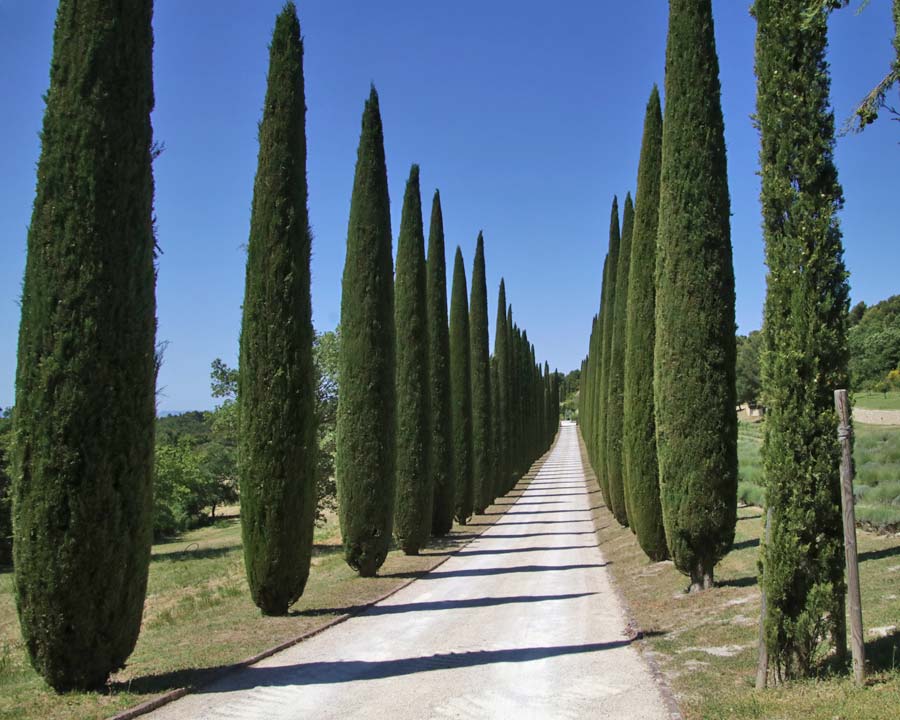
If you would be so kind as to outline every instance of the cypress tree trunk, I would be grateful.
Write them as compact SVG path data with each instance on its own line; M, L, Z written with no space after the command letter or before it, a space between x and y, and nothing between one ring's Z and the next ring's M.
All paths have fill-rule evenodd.
M432 535L442 536L451 531L455 509L455 476L453 470L453 456L451 416L450 355L447 304L444 229L439 192L435 191L433 200L428 245L427 272L427 291L429 346L431 418L431 471L433 483Z
M608 378L606 448L606 466L612 512L620 524L627 526L629 522L625 500L622 461L623 402L625 362L625 327L627 311L628 280L631 256L631 245L634 216L634 206L629 192L626 197L623 215L622 235L616 273L616 296L613 306L614 314L612 325L610 347L610 365Z
M474 512L481 514L492 501L492 470L490 361L488 327L488 318L483 235L480 231L477 240L472 276L471 299L469 308L470 316L471 386L472 398L472 446L473 492Z
M124 663L135 645L141 622L152 539L152 482L155 410L155 294L151 110L153 106L151 0L61 0L58 9L33 213L28 238L19 335L13 463L13 515L16 602L23 638L32 665L56 691L97 688Z
M655 405L661 497L667 540L676 568L691 576L692 590L711 587L714 564L731 548L736 520L737 456L736 452L734 280L731 252L725 146L711 6L709 0L670 0L657 259L657 290L654 371Z
M252 599L266 615L283 615L302 594L309 574L314 527L317 448L314 407L315 399L309 264L311 245L307 205L305 112L301 33L294 3L288 2L276 21L271 45L267 92L259 135L259 157L253 199L247 261L239 364L241 523L245 566Z
M373 576L386 558L391 538L395 483L395 364L393 294L390 212L381 120L377 93L373 87L365 106L351 204L341 303L341 343L339 363L340 389L337 420L336 473L340 521L346 562L362 576Z
M771 513L771 539L762 546L762 579L766 593L765 637L770 656L782 674L791 677L809 673L822 636L838 636L838 654L844 649L844 561L839 474L840 446L834 431L837 423L832 391L848 385L847 311L849 290L837 215L843 201L834 161L833 115L829 108L829 76L826 61L827 26L825 12L808 13L805 4L783 0L756 0L753 9L758 25L756 46L757 114L761 137L762 210L768 272L762 363L762 390L768 408L763 449L767 507Z
M656 561L666 559L668 554L659 495L659 472L656 445L653 390L652 382L655 334L655 284L654 277L659 211L659 187L662 141L662 119L658 89L654 86L647 106L638 175L636 207L632 243L627 302L626 343L623 408L623 477L628 518L642 548L650 559Z
M473 511L472 444L472 401L471 390L469 318L465 272L461 250L457 247L455 256L451 295L449 338L450 352L451 408L453 442L453 465L456 502L455 515L460 524L466 524Z
M603 285L603 295L600 313L601 323L598 347L599 355L599 379L593 405L593 412L596 419L596 425L594 441L595 451L594 465L605 503L612 511L612 500L606 467L606 449L609 385L609 372L611 365L612 328L615 312L616 286L620 238L618 207L617 198L614 196L611 212L607 269Z
M430 408L427 311L426 304L426 274L418 165L413 165L408 179L403 206L398 248L395 287L395 309L397 379L396 391L397 413L397 479L394 534L398 544L407 555L415 555L426 542L430 532L432 517L432 480L429 467L430 449Z

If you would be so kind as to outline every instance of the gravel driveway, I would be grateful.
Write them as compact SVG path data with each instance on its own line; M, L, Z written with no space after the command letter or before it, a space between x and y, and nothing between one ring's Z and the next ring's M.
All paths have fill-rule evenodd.
M653 677L625 635L626 622L595 539L589 508L601 499L587 492L574 424L564 423L556 448L535 479L496 524L437 569L362 614L247 669L234 673L149 715L154 719L261 718L266 720L350 718L390 720L433 718L582 718L657 719L670 717Z

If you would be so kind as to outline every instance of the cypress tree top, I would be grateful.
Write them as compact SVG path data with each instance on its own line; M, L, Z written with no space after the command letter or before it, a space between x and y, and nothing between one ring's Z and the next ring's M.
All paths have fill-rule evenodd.
M259 131L259 157L253 197L241 334L239 374L241 519L245 565L252 598L265 614L284 614L303 592L309 571L315 514L315 479L317 452L314 406L315 400L309 265L311 242L307 209L305 107L300 26L293 3L287 3L276 21L271 46L265 109Z
M665 87L666 102L664 119L656 282L655 404L662 504L668 544L676 567L691 576L693 588L710 587L713 566L732 545L736 520L737 464L736 452L734 283L729 222L730 209L720 91L710 0L670 0Z
M374 574L387 557L391 536L395 478L395 349L390 212L382 127L377 94L373 86L364 110L351 205L341 303L341 349L339 363L341 386L338 405L336 471L341 526L346 560L350 566L366 577Z

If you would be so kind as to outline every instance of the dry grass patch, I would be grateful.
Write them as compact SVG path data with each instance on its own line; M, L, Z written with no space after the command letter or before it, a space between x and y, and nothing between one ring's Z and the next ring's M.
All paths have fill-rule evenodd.
M646 636L637 644L643 653L654 660L673 689L686 720L800 719L805 720L895 720L900 714L900 634L894 625L900 624L900 537L858 531L864 616L870 677L865 688L854 687L847 670L823 665L817 678L763 691L754 690L760 605L756 566L763 520L760 508L749 506L740 509L734 548L716 568L716 587L709 591L690 595L684 592L689 582L670 562L650 564L629 529L620 527L604 506L595 511L598 541L619 589L635 621ZM590 482L597 484L588 468Z

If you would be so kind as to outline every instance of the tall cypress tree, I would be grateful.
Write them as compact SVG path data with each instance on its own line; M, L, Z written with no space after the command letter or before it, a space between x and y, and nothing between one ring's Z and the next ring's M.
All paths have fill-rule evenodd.
M457 247L455 256L451 295L449 335L450 355L451 409L453 444L453 464L456 504L455 515L460 524L465 524L472 514L473 506L472 443L472 409L469 317L465 271L461 249Z
M387 177L378 96L373 86L364 109L351 204L341 303L341 345L339 361L340 389L337 419L336 473L340 522L346 562L362 576L373 576L385 560L390 545L395 483L395 368L392 240Z
M507 307L505 281L501 278L498 294L497 313L495 328L494 360L497 369L496 388L498 411L494 414L495 422L496 451L498 459L497 466L497 474L498 482L496 495L506 494L511 475L510 460L510 445L509 424L510 410L509 387L509 336L507 322Z
M616 273L615 300L613 306L613 317L610 342L610 365L608 373L608 390L606 406L606 468L612 512L621 525L628 525L622 469L623 400L625 363L625 327L627 311L627 300L634 212L632 199L629 192L626 197L623 215L622 234Z
M19 333L13 471L13 512L16 603L24 641L33 667L58 691L99 687L131 654L140 628L150 558L155 407L155 295L151 110L153 106L151 1L61 0L58 8L34 205L28 236Z
M433 482L432 534L442 536L451 531L455 509L455 476L453 472L453 457L451 413L450 356L446 283L445 243L440 195L436 189L433 199L428 245L427 270L427 294L428 316L431 417L431 471Z
M655 283L654 278L659 211L659 187L662 141L662 118L658 89L654 86L647 105L638 175L635 217L633 230L627 301L625 370L624 378L622 460L626 506L630 526L634 531L643 550L654 561L664 560L668 555L659 494L659 473L656 446L653 389L652 382L655 333Z
M476 245L472 276L471 299L469 308L470 320L471 383L472 399L472 445L473 493L474 511L481 514L492 501L492 441L489 334L483 234L479 232Z
M423 228L419 184L419 167L414 164L411 168L404 199L398 244L395 286L397 440L396 502L394 520L394 535L404 554L415 555L427 540L431 530L433 485L429 467L431 437L428 344L428 325L426 301L426 275Z
M603 294L600 312L601 322L598 350L599 354L598 363L599 370L597 387L592 410L595 418L594 457L594 466L605 503L612 511L612 500L606 467L606 445L608 412L607 403L609 392L609 373L611 362L612 331L614 315L619 248L621 240L617 197L614 197L611 210L608 258L606 274L603 285Z
M762 549L762 579L766 594L765 635L770 654L784 676L808 674L824 630L837 637L839 655L844 647L844 560L839 477L840 447L835 432L834 389L848 387L847 327L848 285L837 215L843 201L834 161L834 126L829 104L829 75L826 61L827 27L825 11L810 14L803 3L780 0L756 0L753 9L758 25L756 45L757 115L761 136L762 210L768 272L762 363L762 388L768 410L763 447L767 507L771 512L771 538Z
M730 208L718 69L710 0L670 0L666 69L657 266L656 330L654 360L655 407L662 507L668 545L677 569L690 576L692 590L711 587L714 565L732 545L736 521L737 461L736 449L734 284L729 221Z
M503 423L500 407L500 393L499 364L496 357L491 357L490 362L491 414L491 423L492 433L491 437L492 447L492 478L490 495L491 501L504 494L500 486L501 439L500 435Z
M311 243L307 206L305 104L300 27L293 2L288 2L276 20L271 46L267 93L259 133L259 156L253 196L240 343L240 373L239 377L241 522L245 565L252 598L265 615L283 615L302 594L309 574L315 513L317 448L314 408L315 396L309 266Z

